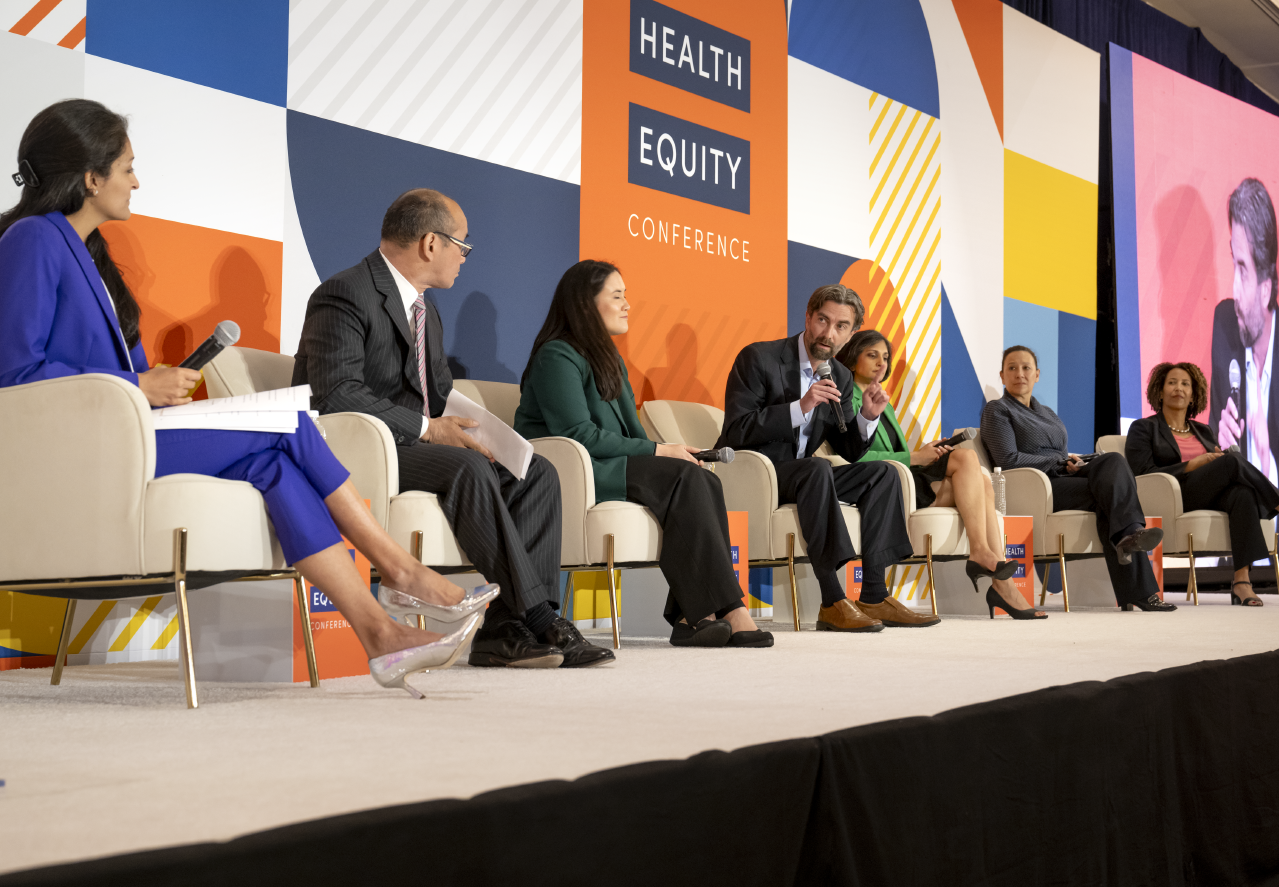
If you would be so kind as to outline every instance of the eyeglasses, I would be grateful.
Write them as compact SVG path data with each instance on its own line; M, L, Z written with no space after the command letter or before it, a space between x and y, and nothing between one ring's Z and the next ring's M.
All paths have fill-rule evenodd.
M458 246L461 252L462 257L467 257L474 247L473 246L446 233L438 231L432 232L449 240Z

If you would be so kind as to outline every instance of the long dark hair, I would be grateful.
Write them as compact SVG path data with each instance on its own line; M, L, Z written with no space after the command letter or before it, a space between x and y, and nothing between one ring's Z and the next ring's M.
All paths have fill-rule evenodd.
M602 289L608 277L620 269L610 263L596 260L582 260L566 271L557 285L544 323L534 342L529 363L521 379L521 388L527 379L532 362L541 347L550 341L564 340L586 359L592 370L598 392L603 400L610 401L621 395L623 380L620 355L607 330L596 306L595 299Z
M18 159L21 170L34 172L39 183L25 182L18 203L0 216L0 237L13 224L23 218L55 212L71 215L81 209L86 198L85 173L91 171L105 178L110 176L113 164L124 152L127 140L127 120L94 100L73 99L55 103L37 114L28 125L19 144ZM125 341L131 349L139 340L140 308L110 255L105 238L96 228L86 240L86 246L112 299Z
M871 329L857 331L835 358L856 375L857 362L864 351L879 342L883 342L887 351L885 371L883 377L883 382L891 378L892 366L892 348L890 343L879 331Z

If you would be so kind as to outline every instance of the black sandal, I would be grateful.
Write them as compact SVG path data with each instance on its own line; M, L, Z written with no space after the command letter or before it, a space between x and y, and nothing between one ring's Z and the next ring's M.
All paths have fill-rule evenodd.
M1252 588L1252 582L1245 580L1233 582L1231 588L1231 604L1253 607L1257 607L1264 606L1264 602L1259 599L1254 590L1253 596L1249 598L1235 595L1233 588L1238 585L1247 585Z

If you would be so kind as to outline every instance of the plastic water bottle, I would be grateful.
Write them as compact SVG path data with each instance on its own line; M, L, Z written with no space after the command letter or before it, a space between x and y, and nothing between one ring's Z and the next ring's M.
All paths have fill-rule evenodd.
M995 467L992 479L996 509L1001 516L1006 516L1006 477L1003 475L1000 467Z

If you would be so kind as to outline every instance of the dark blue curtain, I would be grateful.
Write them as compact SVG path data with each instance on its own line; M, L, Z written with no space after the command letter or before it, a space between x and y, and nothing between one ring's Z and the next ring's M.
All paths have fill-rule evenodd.
M1002 0L1007 5L1101 54L1098 259L1098 286L1095 409L1095 435L1118 433L1119 420L1111 164L1110 92L1108 43L1113 43L1204 84L1272 114L1279 114L1279 105L1244 77L1243 73L1197 29L1189 28L1140 0Z

